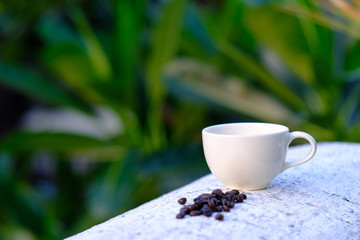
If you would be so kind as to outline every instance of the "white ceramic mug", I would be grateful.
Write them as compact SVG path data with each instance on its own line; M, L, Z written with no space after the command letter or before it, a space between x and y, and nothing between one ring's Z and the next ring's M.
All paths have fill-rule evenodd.
M251 190L256 190L266 188L271 181L280 173L291 167L304 163L309 160L314 156L317 147L314 138L307 133L296 131L290 133L286 126L269 123L230 123L211 126L203 129L202 133L203 147L206 160L211 172L224 183L226 187L230 189ZM310 142L311 148L310 152L301 160L294 162L285 162L289 144L296 138L303 138Z

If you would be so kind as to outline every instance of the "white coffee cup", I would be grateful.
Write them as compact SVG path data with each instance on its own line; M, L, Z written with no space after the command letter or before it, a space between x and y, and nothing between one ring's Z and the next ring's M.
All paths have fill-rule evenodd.
M280 173L291 167L293 167L306 162L314 156L317 147L314 138L308 134L304 132L295 131L290 133L286 126L269 123L230 123L211 126L203 129L202 133L203 147L206 160L211 172L224 183L225 187L230 189L249 190L265 189L273 179ZM293 162L285 162L288 146L295 138L303 138L310 142L311 148L310 152L301 160Z

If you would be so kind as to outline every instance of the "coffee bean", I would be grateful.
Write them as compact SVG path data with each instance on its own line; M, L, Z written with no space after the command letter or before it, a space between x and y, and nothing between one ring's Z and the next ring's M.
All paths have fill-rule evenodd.
M223 214L217 214L215 217L216 220L222 221L224 218Z
M235 202L242 203L243 202L243 198L239 195L237 196L236 196L235 200L237 201Z
M208 206L210 205L204 205L202 208L202 210L210 210L212 209Z
M194 199L194 203L200 207L204 206L203 205L208 203L208 200L200 196Z
M230 201L235 201L235 197L236 197L234 194L230 193L231 194L227 195L227 200Z
M229 208L233 208L235 205L235 201L229 201L228 203L227 201L227 205Z
M241 196L244 200L247 199L247 195L246 195L243 193L239 194L239 196Z
M202 209L201 210L204 215L208 217L210 217L211 216L213 212L208 205L204 205Z
M200 197L201 197L205 199L210 199L212 196L212 194L204 193L199 196Z
M209 193L204 193L195 198L193 204L185 205L187 199L185 198L181 198L177 201L184 206L180 210L180 212L175 217L179 219L184 218L188 214L191 216L197 216L202 214L208 217L212 216L213 212L223 212L221 211L229 212L231 208L235 207L235 203L239 203L244 202L242 201L248 197L244 193L240 193L239 191L235 189L228 191L225 193L220 189L214 189L211 194ZM218 220L223 220L224 216L219 213L214 217Z
M180 198L178 201L179 204L184 205L186 203L187 199L185 198Z
M215 210L217 205L217 202L215 198L212 198L208 200L208 206L213 210Z
M240 194L238 190L234 189L229 192L233 194L236 196Z
M177 219L181 219L185 217L185 214L180 213L176 215L176 217Z
M216 206L215 210L218 212L222 212L222 207L220 206Z
M211 210L209 211L203 212L204 215L208 217L211 217L213 213Z
M216 189L215 190L214 189L212 193L215 197L222 198L226 198L226 193L225 195L221 189Z
M187 207L189 211L198 210L199 210L199 206L195 204L190 204L192 205L188 205Z
M227 205L223 205L222 208L225 212L229 212L230 210L230 209Z
M190 211L189 215L192 216L196 216L201 215L201 211L199 210L192 210L194 211Z
M215 198L213 198L213 201L216 206L217 206L221 205L221 201L219 199Z

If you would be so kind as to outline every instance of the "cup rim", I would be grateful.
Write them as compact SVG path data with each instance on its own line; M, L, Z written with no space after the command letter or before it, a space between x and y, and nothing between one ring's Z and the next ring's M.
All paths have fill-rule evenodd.
M285 132L289 132L289 128L283 125L274 123L258 122L232 122L234 123L229 123L217 124L206 127L202 130L203 133L215 135L219 136L236 137L243 137L256 136L273 135ZM266 126L264 125L270 126L274 128L278 128L280 130L273 130L275 131L257 133L243 134L233 134L210 131L218 128L222 128L231 126L232 125L257 125Z

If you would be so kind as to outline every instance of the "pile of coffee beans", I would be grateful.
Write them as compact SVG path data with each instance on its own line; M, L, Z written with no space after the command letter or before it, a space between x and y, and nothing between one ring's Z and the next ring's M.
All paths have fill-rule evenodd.
M234 207L235 203L241 203L248 197L244 193L240 193L239 191L235 189L224 193L221 189L216 189L209 193L204 193L195 198L193 204L185 205L188 199L184 198L181 198L178 200L179 204L184 205L180 210L180 211L176 216L176 218L181 219L188 215L193 216L204 215L208 217L211 217L213 213L217 212L221 212L223 211L228 212ZM219 213L215 217L216 220L222 221L224 218L223 214Z

